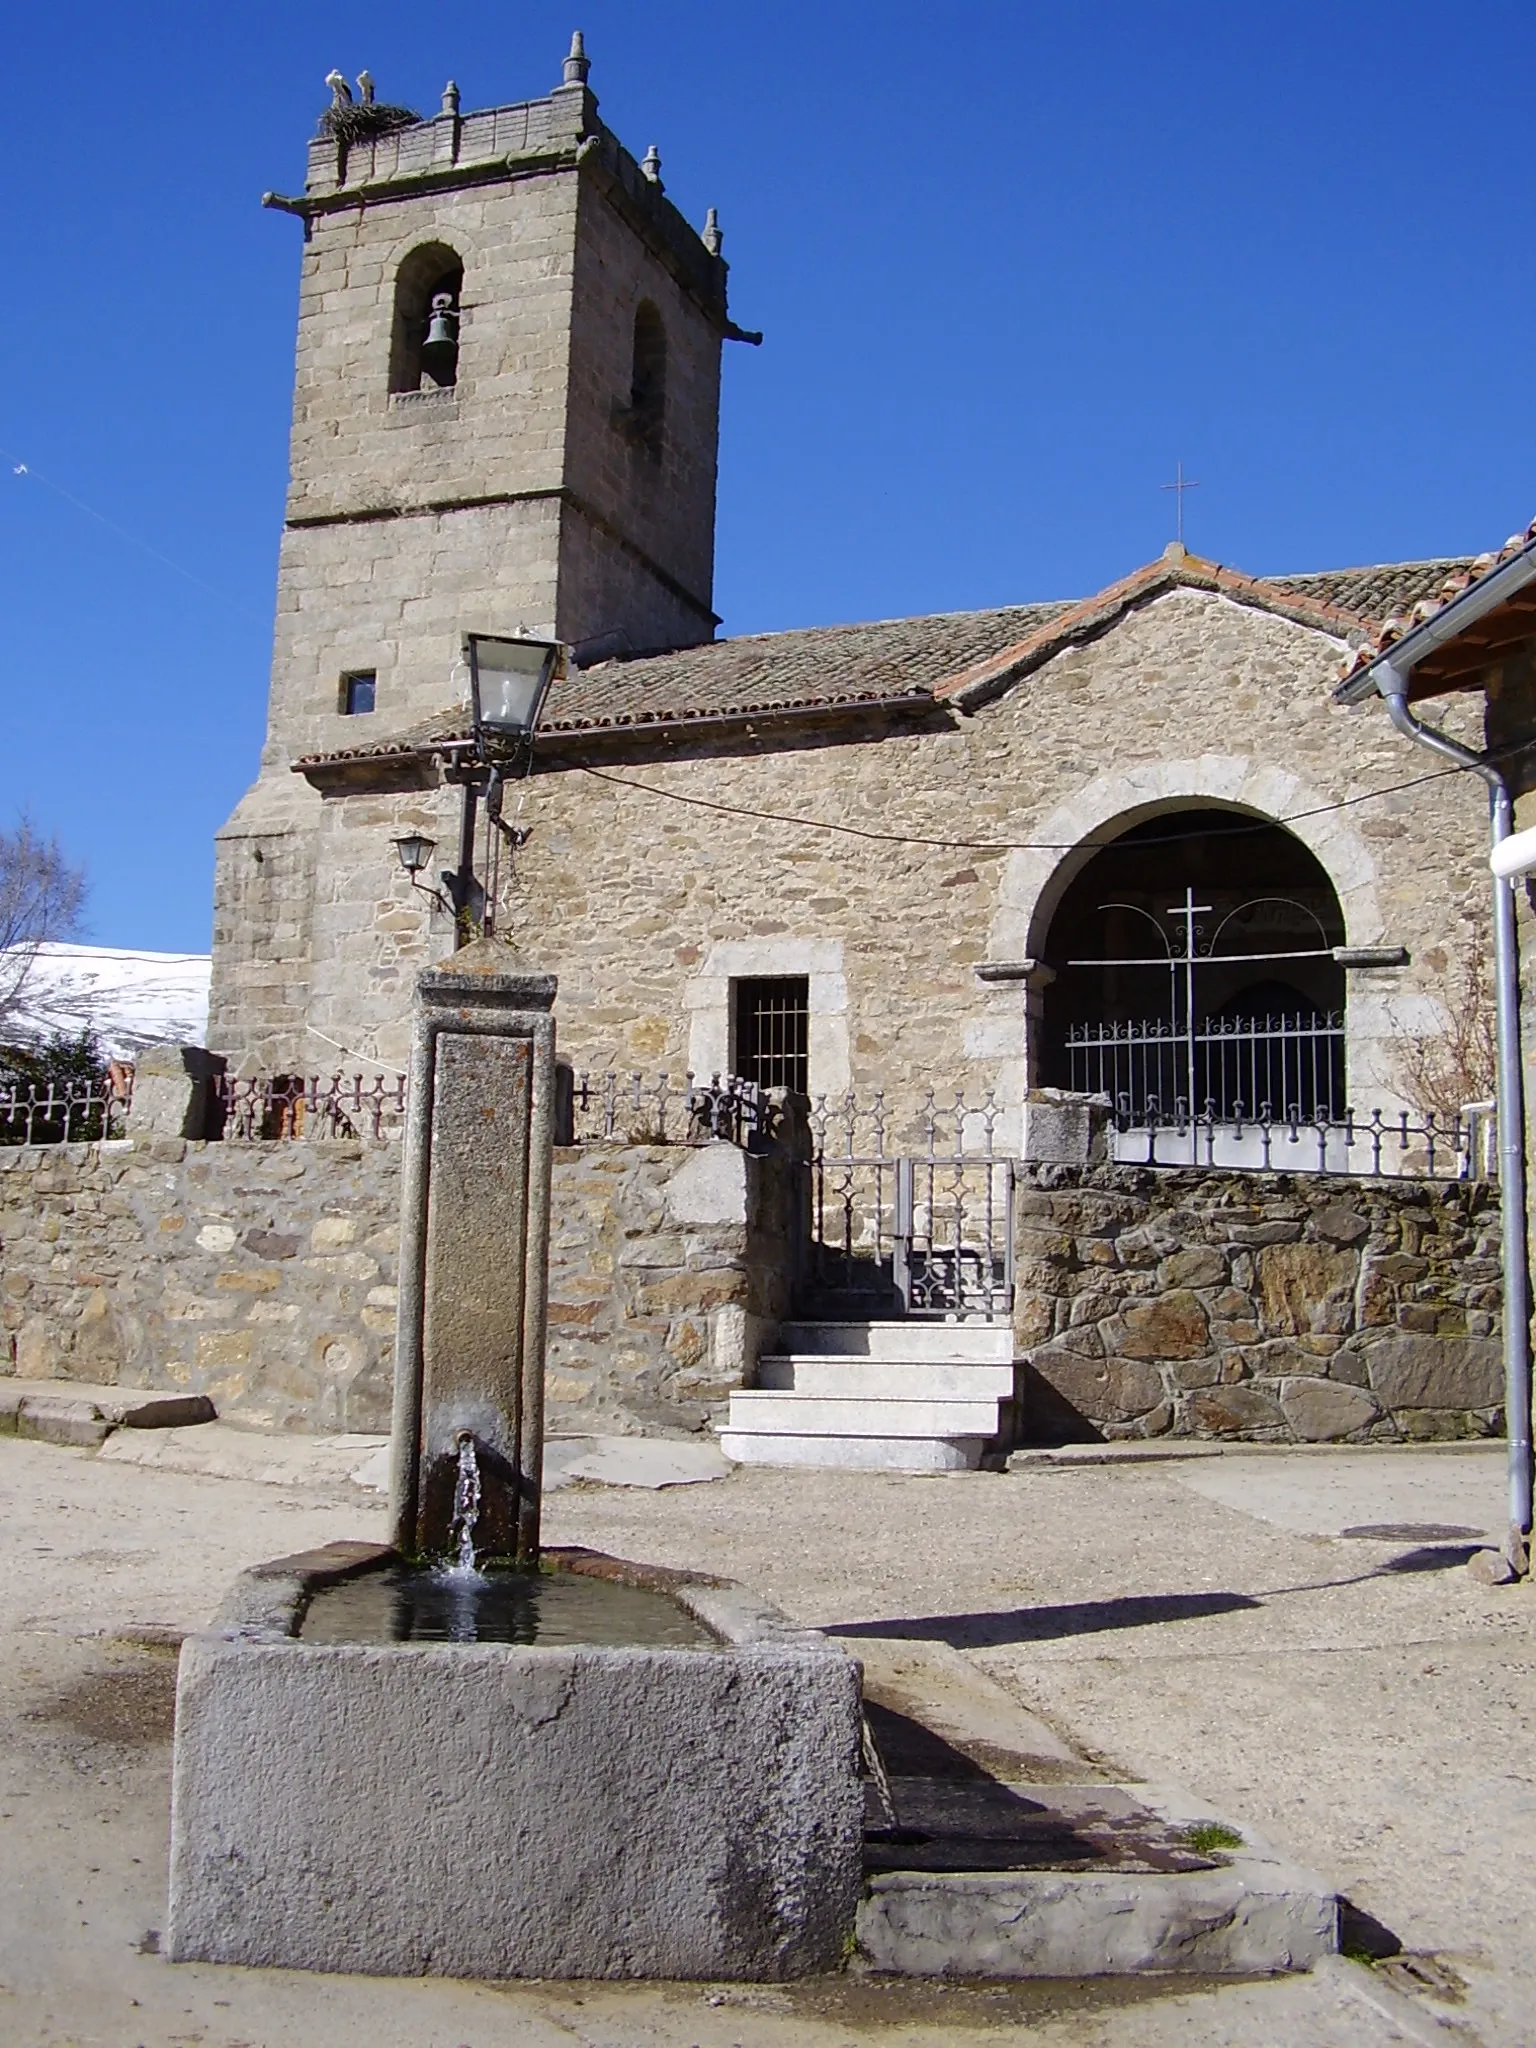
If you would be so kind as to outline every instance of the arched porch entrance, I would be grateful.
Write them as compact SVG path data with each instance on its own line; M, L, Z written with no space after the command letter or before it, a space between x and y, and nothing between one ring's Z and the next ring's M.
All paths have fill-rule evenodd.
M1095 836L1103 842L1066 888L1053 915L1042 957L1049 971L1039 1043L1039 1075L1045 1085L1110 1095L1121 1117L1137 1121L1195 1114L1225 1122L1260 1117L1312 1119L1339 1116L1345 1108L1344 970L1333 955L1346 936L1337 894L1319 860L1286 829L1236 808L1200 805L1162 812L1115 833L1112 824Z

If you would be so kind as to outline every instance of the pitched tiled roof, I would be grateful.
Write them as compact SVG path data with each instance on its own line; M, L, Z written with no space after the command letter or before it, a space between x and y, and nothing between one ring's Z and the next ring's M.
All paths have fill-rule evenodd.
M1471 558L1455 557L1262 579L1271 587L1300 595L1315 596L1366 621L1377 622L1412 605L1439 586L1447 576L1466 567Z
M1472 557L1412 566L1441 569L1441 575L1421 588L1404 586L1395 593L1396 601L1371 612L1372 629L1363 644L1353 649L1340 674L1343 681L1371 662L1388 647L1428 619L1488 573L1536 541L1536 520L1524 532L1510 537L1501 549Z
M929 692L960 666L1033 630L1069 607L1056 603L744 636L653 657L606 663L573 673L553 687L540 728L551 733L880 703Z
M1159 559L1077 605L1065 607L1020 640L987 655L947 677L934 694L969 710L995 697L1068 646L1096 638L1130 610L1177 589L1206 590L1282 616L1342 639L1360 635L1364 622L1319 596L1290 591L1187 553L1175 544Z
M1460 558L1274 578L1254 578L1172 550L1166 556L1082 603L1048 603L736 637L654 656L608 661L572 672L553 684L539 728L542 739L631 733L732 720L748 721L953 701L967 708L996 694L1070 643L1094 637L1125 612L1178 586L1211 590L1351 641L1365 639L1394 607L1415 602L1470 566ZM375 744L307 757L298 767L406 756L467 736L466 713L448 708L403 734Z

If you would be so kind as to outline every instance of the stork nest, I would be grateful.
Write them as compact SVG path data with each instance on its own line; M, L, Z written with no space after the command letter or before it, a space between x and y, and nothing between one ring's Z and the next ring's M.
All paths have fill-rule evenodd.
M320 120L320 133L346 144L392 132L420 122L421 116L413 110L399 105L357 102L349 105L333 105L325 110Z

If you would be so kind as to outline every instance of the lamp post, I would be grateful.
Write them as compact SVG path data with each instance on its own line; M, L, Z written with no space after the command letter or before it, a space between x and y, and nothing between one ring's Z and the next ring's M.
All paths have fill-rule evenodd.
M432 857L436 842L419 833L403 834L392 843L413 885L454 916L456 949L474 937L476 896L484 894L474 874L474 846L479 802L483 795L488 818L515 846L526 843L527 831L505 825L500 816L501 791L508 772L528 750L546 694L564 653L560 642L476 634L465 635L464 654L470 673L472 732L471 741L442 747L446 780L460 784L462 797L457 868L441 872L442 890L430 888L417 879Z

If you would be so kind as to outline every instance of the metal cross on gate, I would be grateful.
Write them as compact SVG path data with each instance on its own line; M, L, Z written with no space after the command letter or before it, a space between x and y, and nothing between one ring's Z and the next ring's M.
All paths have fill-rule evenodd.
M1205 970L1332 959L1332 949L1316 915L1290 897L1262 897L1240 904L1222 918L1207 943L1198 920L1214 908L1197 902L1193 888L1186 886L1183 902L1165 910L1178 936L1174 941L1153 912L1129 903L1101 903L1100 911L1117 910L1143 919L1156 930L1163 950L1159 955L1067 960L1072 969L1167 968L1169 976L1168 1016L1139 1022L1073 1025L1066 1038L1074 1089L1110 1094L1123 1116L1162 1115L1171 1088L1173 1113L1181 1128L1187 1118L1193 1159L1199 1117L1253 1117L1258 1111L1312 1115L1341 1089L1342 1019L1314 1014L1246 1019L1211 1017L1201 1023L1197 1011L1197 975ZM1259 952L1219 951L1223 932L1238 918L1266 903L1286 906L1317 926L1320 945Z

